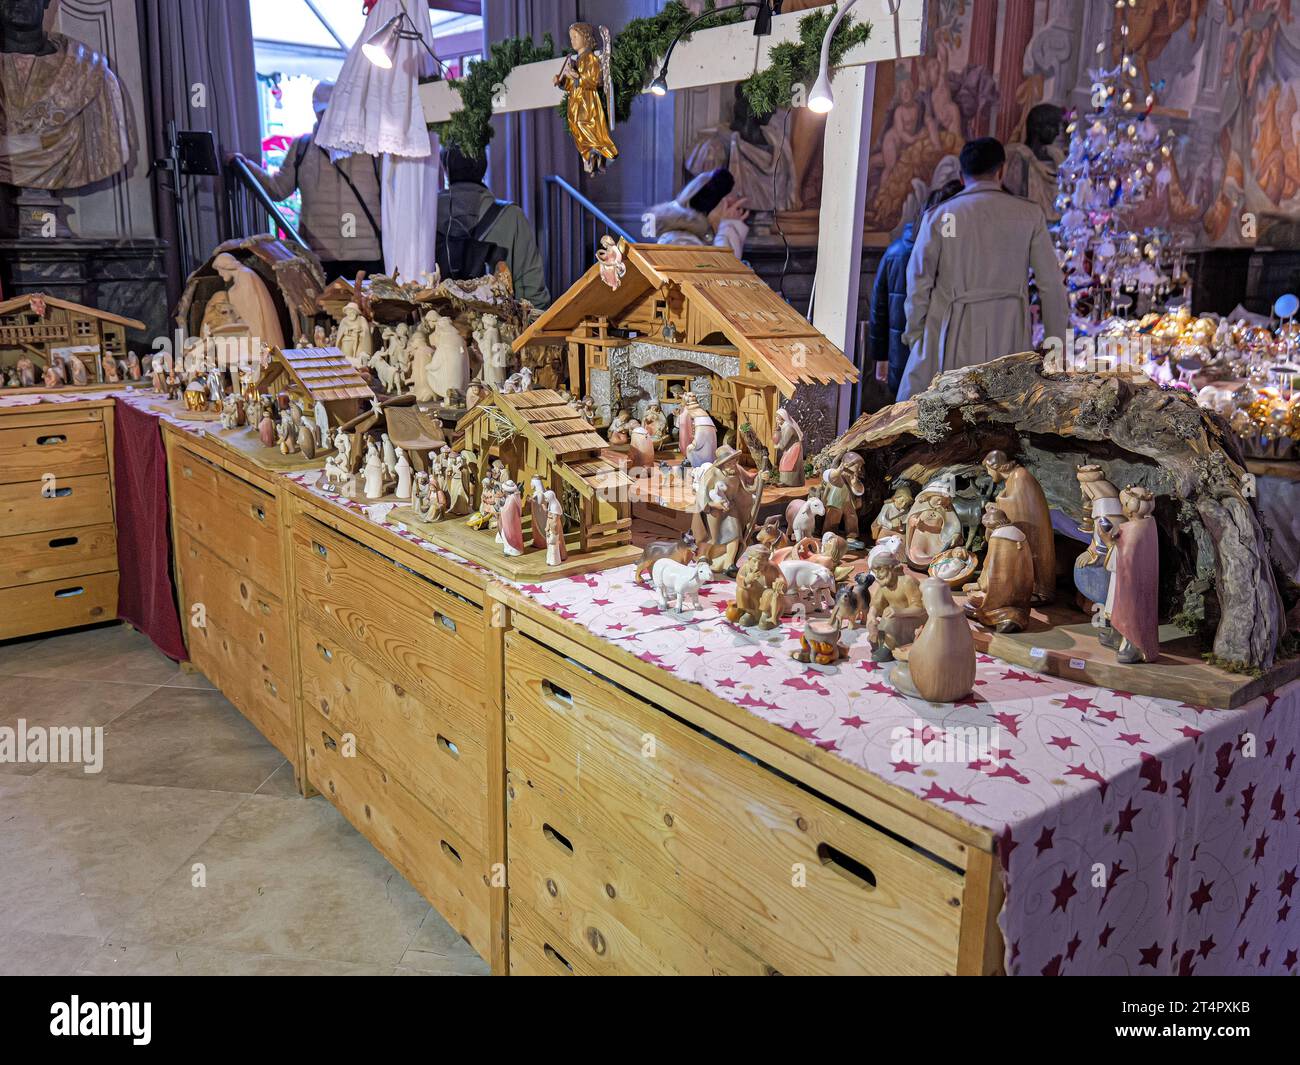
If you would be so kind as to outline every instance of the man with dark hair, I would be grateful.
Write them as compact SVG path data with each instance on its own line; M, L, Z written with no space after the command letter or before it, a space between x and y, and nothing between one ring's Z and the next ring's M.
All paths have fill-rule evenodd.
M914 219L906 224L901 235L888 246L880 261L875 278L870 319L870 347L877 364L877 379L885 381L890 393L897 393L909 353L902 339L906 329L907 268L915 242L915 232L926 214L961 191L964 185L954 178L930 193Z
M439 194L437 260L443 276L463 279L491 272L499 262L505 262L511 271L516 295L542 310L550 305L551 298L545 283L543 263L533 230L524 213L516 204L495 200L484 181L488 165L487 148L478 159L467 155L453 145L442 149L442 165L449 186Z
M911 349L898 393L899 402L927 388L936 374L959 367L978 364L1033 347L1029 278L1031 269L1038 289L1045 337L1064 343L1068 321L1068 307L1062 274L1042 208L1007 192L1001 185L1006 154L999 140L981 137L966 144L959 155L964 190L923 218L908 266L907 329L902 341Z

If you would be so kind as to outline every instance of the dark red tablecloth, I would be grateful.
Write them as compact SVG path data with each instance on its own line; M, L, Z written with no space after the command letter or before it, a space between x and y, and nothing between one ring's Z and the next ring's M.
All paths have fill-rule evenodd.
M178 661L188 660L181 628L171 564L171 539L166 460L159 418L127 404L119 396L115 403L115 485L119 572L119 616L145 634L168 657Z

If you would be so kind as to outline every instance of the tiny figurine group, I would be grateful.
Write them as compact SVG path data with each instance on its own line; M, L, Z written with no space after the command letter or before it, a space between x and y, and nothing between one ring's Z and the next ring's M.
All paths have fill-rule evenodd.
M789 503L784 514L757 522L766 474L747 472L730 446L722 445L696 475L697 507L692 532L675 541L658 541L645 546L634 579L655 589L661 609L698 609L701 589L718 576L734 573L734 597L724 606L727 621L741 628L776 629L792 617L796 660L829 667L847 656L846 628L864 630L872 662L891 663L890 680L900 692L940 704L968 697L976 680L976 632L1016 633L1035 626L1034 608L1049 606L1057 596L1056 542L1051 511L1040 483L1024 465L997 449L987 454L967 489L958 490L956 474L935 477L918 492L902 486L890 494L869 526L860 513L861 459L851 452L823 474L819 488L829 484L843 493L820 493ZM1088 545L1074 565L1075 585L1092 612L1101 647L1112 649L1118 663L1154 662L1159 656L1157 587L1159 560L1154 494L1140 485L1117 491L1097 464L1078 468ZM854 546L859 529L868 529L875 546L859 552Z

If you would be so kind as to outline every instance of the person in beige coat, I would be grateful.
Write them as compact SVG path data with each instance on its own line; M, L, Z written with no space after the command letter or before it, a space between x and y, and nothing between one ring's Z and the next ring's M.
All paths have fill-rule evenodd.
M271 174L255 162L240 155L269 196L276 201L286 200L296 188L302 192L302 208L298 232L322 261L327 280L342 277L352 281L360 270L370 275L384 273L381 225L381 172L379 159L368 155L352 155L333 162L328 152L315 143L315 132L298 137L290 146L281 169ZM313 96L313 106L319 120L329 104L333 83L321 82Z
M992 137L967 142L960 155L964 190L924 217L908 266L907 327L903 339L910 352L897 395L899 402L926 389L938 372L981 363L1033 347L1029 286L1030 269L1038 289L1045 337L1066 338L1068 305L1061 271L1043 211L1039 206L1005 191L1000 184L1006 157L1002 144Z

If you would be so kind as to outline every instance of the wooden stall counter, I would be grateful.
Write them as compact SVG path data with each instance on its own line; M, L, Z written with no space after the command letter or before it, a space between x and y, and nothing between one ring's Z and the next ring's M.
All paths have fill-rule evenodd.
M992 835L807 745L803 740L619 651L508 584L391 521L392 504L365 506L319 488L317 471L243 440L249 433L176 417L166 420L178 581L192 658L242 712L292 760L303 795L325 797L380 850L499 973L982 973L1001 965Z

